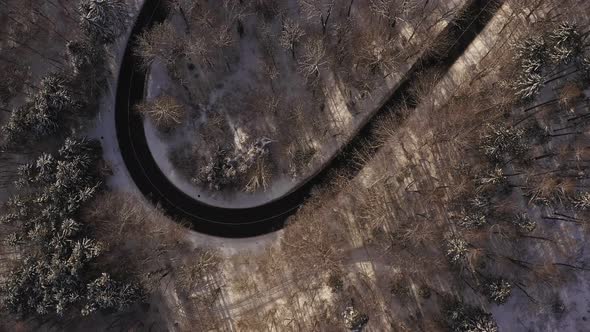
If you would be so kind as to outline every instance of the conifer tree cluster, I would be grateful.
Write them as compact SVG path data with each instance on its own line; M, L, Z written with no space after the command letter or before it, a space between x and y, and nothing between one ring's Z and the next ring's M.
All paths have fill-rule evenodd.
M472 332L476 331L481 332L497 332L498 328L496 322L493 320L492 315L480 308L471 306L459 300L452 300L447 304L446 313L446 320L450 331L457 332Z
M37 142L44 138L63 132L67 129L68 121L74 120L96 104L97 98L101 89L104 85L108 74L106 46L111 43L125 31L125 24L128 11L126 5L118 0L83 0L80 4L80 18L82 34L78 39L69 41L66 52L68 59L67 65L44 76L37 89L27 97L25 104L13 110L8 121L2 128L5 147L11 148L18 145Z
M6 212L0 219L2 224L12 232L4 238L7 244L17 253L16 264L1 289L3 304L9 311L22 317L54 315L60 317L78 310L83 316L99 309L111 309L120 310L138 299L141 293L137 285L116 280L98 269L95 264L103 249L103 245L92 238L91 231L79 221L79 212L83 204L93 198L103 183L97 167L102 151L99 143L93 140L68 138L57 154L43 154L36 160L19 168L18 184L21 188L20 194L10 199L6 207Z
M584 52L585 35L581 33L576 25L566 22L562 22L546 34L539 36L534 36L527 38L515 45L515 55L514 60L517 66L517 77L513 83L516 97L524 101L529 100L537 95L545 85L548 80L551 79L551 75L556 68L562 65L567 65L574 63L584 71L589 69L586 64L587 56Z

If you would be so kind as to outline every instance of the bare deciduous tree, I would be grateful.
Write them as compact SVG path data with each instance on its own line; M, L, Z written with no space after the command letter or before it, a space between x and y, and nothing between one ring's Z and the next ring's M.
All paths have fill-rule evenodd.
M211 68L213 67L212 56L212 49L204 37L200 35L191 35L186 41L186 46L183 55L190 59L191 61L195 61L197 63L204 63Z
M264 191L268 188L271 177L272 176L268 158L264 157L257 160L256 165L253 167L252 174L249 181L244 189L247 192L255 192L261 189Z
M284 48L291 51L293 59L295 57L295 49L296 45L305 34L305 32L298 23L291 19L287 19L283 24L283 28L279 40L280 45Z
M376 15L383 18L387 19L392 27L397 23L398 19L401 19L405 16L410 12L418 7L419 5L418 1L412 0L369 0L369 6L372 12Z
M158 128L165 130L171 129L181 124L186 115L186 110L184 106L178 102L176 98L166 95L159 97L152 101L145 102L136 106L136 109L142 114L146 116L153 121Z
M299 60L299 70L308 82L315 83L319 80L321 69L322 68L327 65L328 62L326 58L326 50L324 45L322 39L313 39L304 45L303 52Z
M327 29L328 21L331 15L335 5L336 1L334 0L298 0L299 5L305 16L309 19L315 19L319 18L323 33L326 33Z
M204 248L197 248L190 254L190 260L181 265L178 271L177 279L179 287L188 294L192 293L210 285L215 277L220 273L221 258L220 253L215 250Z
M167 65L173 65L180 54L186 55L191 46L189 42L185 49L175 29L169 21L155 25L152 29L143 33L137 38L135 50L136 54L142 59L143 64L147 67L151 65L154 60L158 59Z

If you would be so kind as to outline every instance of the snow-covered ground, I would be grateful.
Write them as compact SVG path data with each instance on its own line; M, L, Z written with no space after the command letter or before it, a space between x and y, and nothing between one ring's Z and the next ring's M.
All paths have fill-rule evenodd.
M112 59L111 68L112 75L108 82L108 88L101 99L99 111L95 120L94 125L87 133L88 137L96 139L101 142L103 149L103 157L112 169L112 175L108 177L107 184L112 190L125 191L141 195L130 176L125 165L121 154L119 148L116 131L115 120L115 102L119 70L121 66L122 59L130 36L132 26L136 15L143 4L144 0L126 0L130 7L129 22L129 28L127 32L123 37L119 38L111 48Z
M113 61L111 67L113 75L109 81L109 86L101 100L100 109L92 127L87 133L88 137L97 139L101 142L103 149L103 157L109 164L112 169L112 175L107 177L107 184L110 189L117 192L122 192L139 197L144 204L151 206L150 202L141 194L129 174L124 162L120 151L115 128L115 101L119 70L131 30L130 28L126 35L120 38L112 48ZM204 246L216 248L228 256L238 252L255 251L275 241L280 232L273 233L248 239L234 239L215 237L194 232L187 229L186 235L195 247ZM131 23L145 0L129 0L128 2L133 9L130 18ZM145 130L150 130L148 125Z
M144 125L145 133L149 148L160 169L173 184L185 193L202 202L209 205L227 208L246 208L261 205L270 202L283 196L293 190L293 183L288 177L283 177L273 180L273 184L265 191L258 191L253 193L249 193L241 191L213 191L205 189L192 183L176 169L168 157L170 146L170 142L162 138L158 131L153 125L149 119L144 119Z
M385 102L400 83L415 60L422 54L418 53L390 74L386 75L377 87L367 97L351 100L346 89L335 73L329 71L323 72L322 90L325 97L324 112L326 119L322 134L306 138L316 151L308 169L295 179L284 172L275 175L267 189L249 193L234 189L225 189L214 191L193 183L188 179L187 175L176 169L169 157L172 149L183 143L195 144L189 140L197 134L193 125L185 126L173 135L161 135L148 118L144 122L146 138L154 159L160 168L173 184L194 198L210 205L231 208L241 208L259 206L281 197L296 189L320 171L334 156L358 131ZM227 80L232 84L224 84L222 88L213 90L209 103L218 99L218 95L227 94L233 87L248 86L252 84L252 68L259 66L255 48L245 44L240 50L240 58L244 60L246 69L241 68ZM178 94L178 86L168 78L167 69L160 63L156 62L152 65L148 79L146 100L150 100L162 94ZM241 133L252 129L243 124L232 124L236 141ZM296 77L288 78L281 77L278 86L291 84L296 91ZM446 3L447 8L458 8L464 4L465 0L454 0ZM435 29L440 32L449 21L441 21ZM412 36L412 30L402 28L402 35ZM199 121L207 122L207 115L204 111ZM255 115L260 117L260 122L267 122L263 115ZM287 69L281 72L289 73L293 69ZM297 96L297 92L289 91L293 96ZM286 129L277 128L278 133ZM232 94L224 96L232 99ZM277 137L278 141L285 137ZM290 105L291 109L297 105Z
M190 196L206 204L214 206L229 208L245 208L260 205L281 197L294 189L293 182L287 177L276 178L271 186L265 191L259 191L252 193L248 193L241 191L213 191L205 189L192 183L182 174L176 169L170 160L169 155L171 147L175 145L176 141L181 141L185 139L185 135L192 135L186 132L186 126L184 131L176 132L173 137L164 137L153 124L147 116L144 120L144 128L147 142L153 157L161 170L174 185ZM149 100L159 95L164 86L168 86L169 79L165 68L159 62L155 62L151 67L150 74L150 79L147 84L146 98Z
M567 275L560 283L545 285L547 298L552 294L563 303L563 313L558 313L551 302L534 303L518 289L513 289L513 294L508 302L502 305L489 305L488 309L496 319L500 331L588 331L588 319L590 319L590 288L588 271L564 269L560 272ZM430 135L426 128L422 133L408 131L399 136L400 142L391 144L387 149L375 157L360 173L355 182L360 186L370 188L380 182L389 182L392 176L385 177L392 168L401 172L408 165L420 164L430 172L433 179L441 177L436 168L436 151L417 153L411 151L419 145L421 150L428 150L418 135ZM508 35L499 33L505 24L510 24L507 19L512 9L505 5L483 32L467 50L435 88L429 101L434 105L444 105L455 90L470 83L477 71L473 70L489 53L490 47L501 48L502 44L497 44L498 37ZM587 260L586 236L579 225L571 227L561 226L557 232L546 236L559 236L557 240L559 246L576 243L576 259L582 267ZM420 123L427 112L437 109L427 105L420 105L412 114L408 121ZM542 250L547 258L558 262L573 257L564 257L559 248L551 248L543 246ZM553 87L547 86L534 104L540 104L555 97ZM411 185L416 176L411 176L399 186ZM427 159L418 161L414 159L425 155ZM529 210L529 215L540 215ZM555 142L561 142L560 138L554 138ZM517 28L513 23L510 29ZM390 162L391 158L395 158L395 162ZM401 142L403 137L408 142ZM590 95L586 90L586 96Z
M546 309L539 314L538 307L532 306L527 298L517 290L507 303L501 306L493 306L489 308L502 331L587 331L587 320L590 313L590 291L587 272L576 272L577 277L557 289L566 309L566 313L559 317ZM434 94L436 104L443 104L450 94L458 85L465 84L470 81L471 68L479 63L482 58L486 56L488 48L494 45L498 31L504 22L499 14L470 47L438 85ZM105 96L96 126L92 132L92 136L100 139L105 149L105 157L113 165L114 175L109 180L109 184L113 189L138 193L132 181L129 177L119 152L114 123L114 88L112 86L110 95ZM224 254L230 256L240 252L263 249L278 239L281 233L275 233L252 239L236 240L221 239L194 233L188 235L195 246L206 244L220 248ZM146 133L151 150L162 169L176 185L191 195L203 195L189 183L175 182L175 174L167 158L166 144L152 126L146 123ZM383 160L377 157L374 163L368 165L355 180L359 186L369 187L384 179ZM284 293L274 293L269 290L260 291L257 301L271 307L276 304L275 300ZM214 197L200 197L204 202L214 204L235 204L230 200ZM397 156L395 166L403 166L403 150L398 153L388 152L387 157ZM117 53L117 69L126 40L118 42ZM238 302L241 297L225 293L224 298L231 302ZM428 108L418 108L414 116L419 119ZM243 308L238 308L230 311L231 317L238 317ZM586 255L586 248L582 246L582 256ZM371 262L371 266L379 266L379 262ZM181 187L188 184L192 189ZM168 290L173 293L173 286ZM252 271L257 267L251 266ZM245 204L254 204L252 201ZM410 141L413 136L408 136Z
M483 57L491 47L497 46L496 41L498 33L505 21L503 15L497 15L485 30L460 58L440 82L434 90L434 101L439 105L444 103L458 86L469 81L473 72L468 70ZM272 285L258 285L255 289L255 298L250 294L238 294L230 288L225 288L223 298L227 301L226 305L229 309L229 316L235 319L251 314L253 309L257 312L271 311L281 307L286 296L291 296L293 276L282 276L286 280L278 286ZM409 161L401 157L404 153L393 153L389 150L378 154L353 181L352 188L370 187L380 181L384 180L383 175L388 174L393 169L401 170ZM353 248L346 272L353 278L359 277L361 270L364 277L374 278L377 270L390 270L390 266L382 264L377 257L382 256L381 252L370 254L363 245L363 240L353 241L359 248ZM349 196L346 192L338 195L336 199L339 202L323 208L344 213L350 205ZM519 317L512 315L497 318L502 331L513 331L518 330L511 320ZM419 107L412 114L411 118L420 118L425 113L436 109L429 105L425 107ZM329 300L333 294L325 286L317 297ZM512 307L507 311L508 305L491 309L505 310L509 315L517 311ZM404 191L405 184L401 184L396 190ZM256 269L255 265L245 267L245 270ZM378 321L379 317L372 317L371 320ZM407 141L410 146L414 142ZM356 233L349 229L350 234ZM235 277L235 273L229 277ZM348 225L352 228L357 227Z

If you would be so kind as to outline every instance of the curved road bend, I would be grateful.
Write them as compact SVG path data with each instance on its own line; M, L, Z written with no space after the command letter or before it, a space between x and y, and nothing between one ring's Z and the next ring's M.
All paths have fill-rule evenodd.
M171 183L158 167L149 149L140 115L133 111L133 106L143 99L146 74L139 64L139 59L133 52L134 37L157 22L162 22L166 16L161 0L146 0L137 18L127 45L119 75L118 81L115 112L117 136L122 156L130 175L141 192L156 205L160 206L169 215L177 220L190 224L195 231L222 237L249 237L263 234L277 230L283 227L288 217L294 213L310 194L313 187L329 180L328 173L333 170L338 170L351 177L358 173L362 166L349 163L351 153L363 147L376 145L366 143L376 139L373 127L380 117L388 112L395 112L402 103L416 106L410 95L410 88L420 74L430 69L436 68L445 73L492 18L500 6L501 0L469 0L459 17L453 20L437 38L455 41L442 56L425 55L413 66L403 82L392 94L388 100L358 132L351 141L338 152L326 166L313 177L292 192L278 199L261 206L249 208L221 208L207 205L187 195ZM378 148L373 148L369 153L375 153Z

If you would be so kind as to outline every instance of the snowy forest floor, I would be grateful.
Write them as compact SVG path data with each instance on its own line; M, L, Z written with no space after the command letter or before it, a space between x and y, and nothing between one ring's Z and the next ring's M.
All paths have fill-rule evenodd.
M189 331L196 326L228 331L289 331L342 329L335 320L353 297L356 305L370 315L367 331L410 330L429 320L429 314L439 303L417 295L423 283L436 292L459 292L472 303L477 303L491 311L501 331L583 331L586 326L590 296L586 270L560 266L566 271L558 276L549 272L541 284L524 286L527 280L521 280L523 289L534 289L530 294L514 288L512 297L502 306L488 304L469 286L455 287L457 274L442 261L425 259L422 252L439 251L437 235L430 234L424 221L447 221L440 211L455 191L461 191L460 180L452 170L459 160L468 159L465 146L472 143L470 133L482 130L482 123L462 125L462 119L484 111L474 102L462 108L453 108L455 97L466 97L472 101L478 96L470 95L470 90L487 81L497 81L496 72L488 72L508 49L507 35L513 38L522 32L521 20L535 19L536 15L526 16L516 10L519 1L507 1L492 21L438 84L424 88L429 92L401 124L387 124L389 137L376 155L364 161L364 168L355 178L340 185L336 183L325 193L319 192L285 230L256 238L236 240L215 238L187 231L149 205L136 189L126 170L118 149L114 121L114 88L112 82L90 135L100 140L113 174L107 180L112 193L147 211L145 228L156 227L157 236L141 240L137 237L124 238L125 244L158 242L160 234L169 233L174 235L172 242L175 249L159 253L158 261L164 268L182 262L191 262L197 248L219 248L222 259L221 273L207 277L207 290L184 289L173 275L165 275L145 306L137 307L132 320L110 315L96 315L89 320L75 322L70 328L80 330L136 329L156 331ZM536 238L520 238L520 242L531 241L517 250L539 252L547 261L585 267L587 261L586 230L579 220L585 216L562 219L557 214L566 212L529 206L518 187L510 197L512 204L538 219L538 227L533 234ZM558 113L557 119L543 114L564 110L542 107L530 117L521 109L512 110L513 114L545 124L550 135L568 134L552 138L548 148L540 146L530 149L537 156L571 144L569 135L576 132L577 144L588 145L587 127L568 128L570 120L587 113L589 93L587 88L581 101L568 113ZM409 253L402 248L381 247L372 241L366 226L367 220L378 223L384 209L395 222L416 227L422 234L408 241L410 246L424 239L427 245ZM476 232L467 235L474 246L509 247L503 237L492 235L489 241ZM556 98L567 75L543 90L533 106ZM338 270L344 284L342 293L332 292L325 279ZM122 38L114 48L113 73L117 72L127 38ZM391 291L391 279L407 281L407 292L400 294ZM343 262L335 268L323 257L333 258L336 252ZM539 160L540 169L552 169L554 159ZM208 290L215 293L215 300L206 304L202 300ZM515 171L517 166L508 163L503 170ZM336 148L337 143L320 145L327 149ZM414 234L411 227L402 229L403 234ZM139 9L142 0L133 0L133 5ZM159 268L155 262L149 261L144 265ZM341 144L345 139L328 135ZM491 98L501 99L488 89Z
M386 324L392 326L391 320L401 322L421 311L428 312L434 304L420 299L416 294L419 280L409 286L414 295L404 302L391 301L381 290L383 273L392 277L405 275L403 269L412 270L407 264L398 267L382 252L366 242L362 220L355 211L363 208L363 197L357 194L360 188L364 191L375 190L379 195L394 194L400 219L417 223L416 216L432 214L431 209L422 202L422 195L441 185L448 176L448 156L461 156L461 141L450 143L436 143L442 124L436 125L438 114L454 96L464 95L473 83L488 76L486 65L500 57L508 42L500 37L520 33L510 5L504 5L490 24L438 84L430 88L432 93L408 116L402 128L397 128L378 154L366 163L360 174L348 184L338 188L338 194L330 198L322 196L320 205L314 208L316 218L325 215L344 223L347 235L346 244L334 244L345 252L345 269L342 273L347 284L361 292L355 297L368 312L392 305L396 310L378 317L372 316L367 329L378 331ZM215 304L221 330L257 331L262 330L299 330L311 327L318 312L330 308L329 303L344 301L332 292L319 276L299 275L284 263L278 247L285 235L293 230L288 229L258 239L242 240L215 239L197 234L186 234L193 247L213 246L221 249L224 258L223 273L216 282L220 287L220 301ZM589 307L588 285L585 271L572 271L567 279L561 281L538 301L532 303L527 294L517 291L506 304L499 306L484 303L468 289L463 292L464 296L487 307L494 315L501 330L579 331L584 329ZM550 236L560 243L555 247L533 244L554 260L566 259L560 251L579 253L575 260L585 260L584 235L575 224L564 223L556 229L552 225L540 227L539 236ZM190 305L182 302L171 283L167 283L162 296L154 299L158 314L175 312L172 308L183 308L181 317L174 315L158 322L148 319L145 326L160 326L167 321L167 329L182 329L183 323L193 321ZM433 288L443 292L452 273L436 264L428 276ZM534 105L553 98L555 93L551 87L545 89ZM565 309L563 313L556 314L551 298L559 298ZM554 130L562 124L554 124ZM533 216L538 212L528 211ZM315 232L310 228L305 232Z
M361 64L338 63L331 59L333 37L325 37L326 49L318 73L318 78L311 83L301 74L300 67L307 46L323 39L315 24L299 18L304 16L293 3L267 24L272 36L269 46L254 16L244 20L245 32L238 40L239 47L225 51L231 65L219 64L223 68L229 66L233 69L210 69L210 65L197 64L197 68L180 64L181 80L170 78L169 69L157 60L151 66L147 100L155 100L158 96L171 95L178 99L188 109L189 115L180 126L164 134L146 117L146 135L155 159L173 183L190 195L209 204L225 207L248 207L260 205L289 193L318 172L379 108L389 97L424 50L435 47L431 42L454 16L465 1L429 2L428 10L432 11L419 20L418 29L409 22L400 21L390 38L388 46L396 56L407 60L389 67L386 59L376 59L376 71L367 78L362 89L353 84L362 78L350 76L361 75ZM209 183L195 183L191 181L219 147L229 150L243 150L248 143L259 136L272 139L268 156L270 173L267 185L245 191L243 186L227 186L216 190L209 188ZM296 51L296 57L279 45L282 23L290 20L299 21L306 33ZM367 3L356 3L349 16L364 22L369 19ZM349 17L341 13L334 13L331 34L339 34ZM373 38L384 38L381 31L364 30L358 21L359 31L369 41ZM278 77L269 79L265 70L275 62ZM184 26L179 14L169 19L178 30ZM365 51L378 53L379 40L375 40ZM309 159L298 165L297 156L308 155ZM374 30L380 28L383 22L379 21ZM404 44L403 52L398 49ZM430 26L426 30L420 26Z

